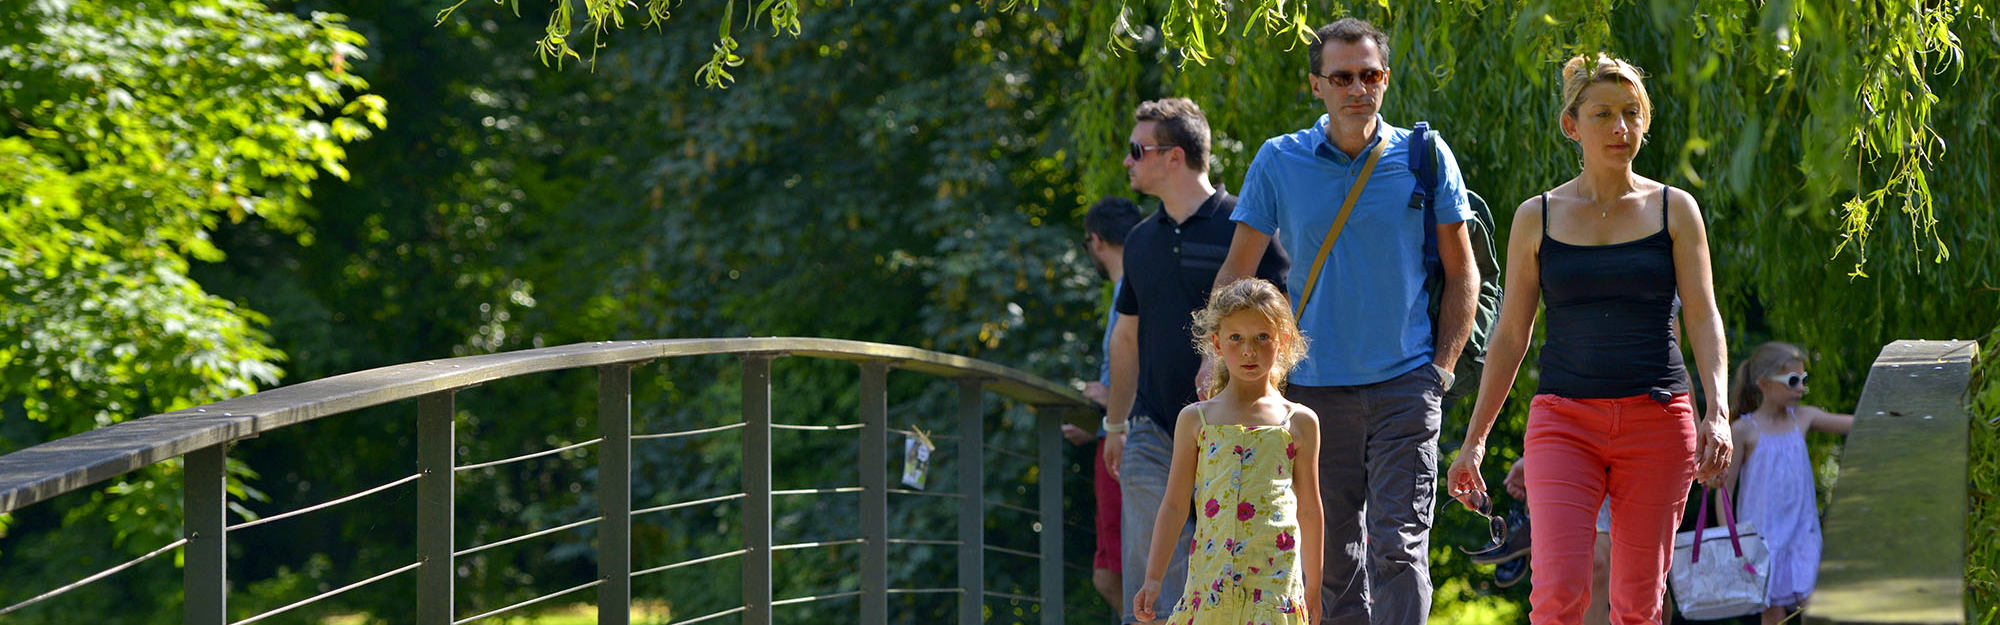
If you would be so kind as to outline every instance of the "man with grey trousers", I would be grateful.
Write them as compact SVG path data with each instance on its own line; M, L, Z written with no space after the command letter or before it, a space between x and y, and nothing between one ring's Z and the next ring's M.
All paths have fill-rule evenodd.
M1412 198L1418 191L1409 130L1389 125L1378 116L1391 74L1388 37L1367 22L1349 18L1321 27L1308 51L1309 87L1327 111L1312 127L1266 140L1248 169L1232 219L1237 227L1215 287L1246 277L1274 238L1293 254L1289 284L1301 327L1312 342L1307 358L1293 373L1286 397L1310 407L1322 418L1321 490L1326 526L1322 624L1413 624L1426 622L1432 599L1427 554L1435 500L1442 396L1471 327L1479 277L1464 221L1473 217L1456 162L1442 140L1434 141L1439 184L1423 191L1436 200L1434 220ZM1428 311L1425 229L1434 229L1444 281L1436 332Z

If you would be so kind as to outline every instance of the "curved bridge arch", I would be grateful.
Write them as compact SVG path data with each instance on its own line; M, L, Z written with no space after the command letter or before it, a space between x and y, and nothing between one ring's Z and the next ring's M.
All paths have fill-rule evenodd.
M332 506L414 480L418 486L418 561L244 621L242 625L411 570L418 575L417 621L429 625L466 623L595 586L602 623L627 623L632 576L729 556L743 559L744 606L703 617L741 613L745 623L769 623L771 606L859 595L863 622L885 622L888 595L910 592L957 592L960 623L978 623L984 600L993 596L1040 601L1044 624L1063 620L1061 453L1058 413L1097 408L1074 389L992 362L904 346L823 338L703 338L597 342L401 364L323 378L204 405L123 422L0 456L0 513L13 511L158 462L186 457L184 538L148 555L12 606L0 606L0 614L54 597L185 544L186 623L225 625L227 532L278 517L227 525L223 470L227 444L325 417L413 399L418 406L417 474L369 491L279 515L288 516ZM770 543L770 362L788 356L849 361L861 368L861 465L888 466L886 372L894 368L959 382L959 494L960 529L957 541L960 585L957 589L888 589L884 545L903 541L888 538L885 471L861 471L861 486L827 490L861 493L861 538L844 542L863 544L861 591L774 601L769 583L772 550L813 546ZM744 549L635 573L631 570L629 532L633 515L715 499L633 512L630 495L630 374L634 366L660 359L702 355L738 355L743 367L744 429L744 485L743 502ZM598 444L600 517L459 551L452 542L454 472L452 437L455 393L484 383L541 373L597 368L600 439L571 447ZM458 555L596 522L600 527L599 580L467 619L454 614L452 560ZM1041 480L1038 509L986 501L984 490L985 429L981 396L987 391L1036 408L1039 455L1015 454L1038 461ZM1039 558L1042 598L985 591L982 555L989 550ZM1017 552L984 544L983 516L989 504L1038 515L1040 553ZM560 452L555 449L501 462Z

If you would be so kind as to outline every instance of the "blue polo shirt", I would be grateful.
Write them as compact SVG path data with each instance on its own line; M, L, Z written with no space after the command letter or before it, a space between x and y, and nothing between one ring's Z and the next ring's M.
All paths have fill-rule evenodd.
M1430 362L1434 351L1425 282L1424 250L1425 211L1410 206L1417 179L1410 167L1409 130L1386 125L1378 116L1377 140L1389 141L1327 260L1299 323L1311 342L1307 358L1292 372L1291 383L1306 386L1351 386L1383 382ZM1273 237L1293 256L1288 281L1294 290L1302 290L1325 237L1375 144L1371 142L1358 158L1350 158L1326 140L1327 117L1322 115L1313 127L1266 140L1250 166L1232 219ZM1440 158L1436 207L1436 224L1458 223L1472 217L1458 166L1448 146L1433 133Z

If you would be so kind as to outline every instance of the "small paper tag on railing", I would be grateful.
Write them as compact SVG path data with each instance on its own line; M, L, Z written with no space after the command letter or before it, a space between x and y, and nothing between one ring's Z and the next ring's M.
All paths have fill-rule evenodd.
M923 489L926 481L932 453L936 448L926 433L913 425L905 443L905 465L902 476L902 483L916 489Z

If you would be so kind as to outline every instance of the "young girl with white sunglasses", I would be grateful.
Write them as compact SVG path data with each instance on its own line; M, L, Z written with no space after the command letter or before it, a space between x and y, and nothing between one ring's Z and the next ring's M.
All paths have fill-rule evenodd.
M1770 553L1764 624L1778 623L1803 605L1815 584L1822 546L1813 472L1804 436L1807 430L1846 435L1854 418L1849 414L1838 414L1800 402L1807 391L1806 355L1798 346L1774 341L1758 346L1739 367L1731 396L1732 412L1738 416L1733 426L1735 453L1723 482L1734 486L1739 520L1751 522L1763 538Z

